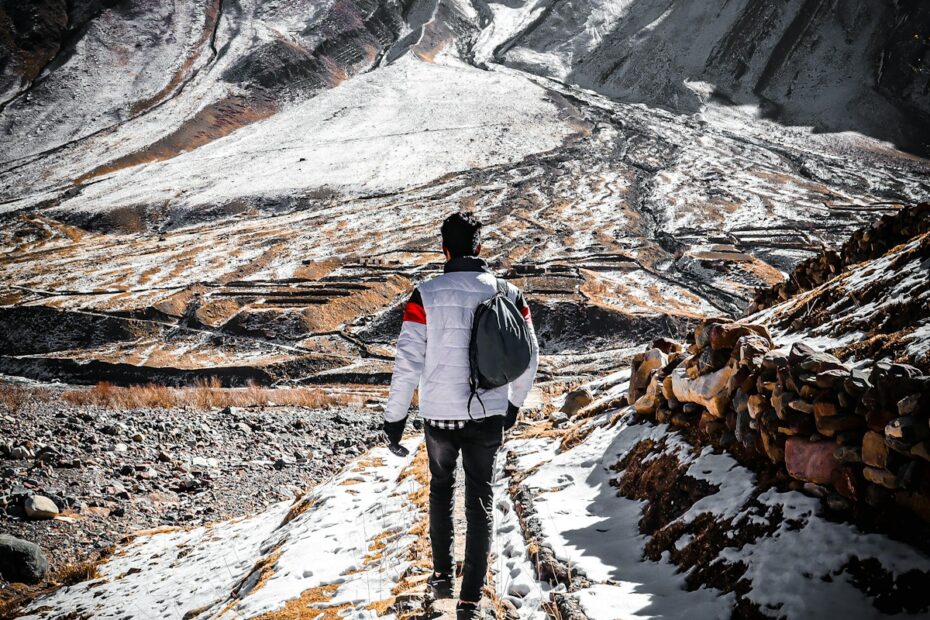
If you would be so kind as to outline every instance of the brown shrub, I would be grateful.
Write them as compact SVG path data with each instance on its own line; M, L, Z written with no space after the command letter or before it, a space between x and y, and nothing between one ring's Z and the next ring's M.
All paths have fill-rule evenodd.
M14 415L19 412L26 397L26 392L22 387L11 384L4 383L0 385L0 404L7 413Z
M104 382L87 389L66 391L62 396L63 400L74 405L83 406L91 405L115 409L157 408L168 409L185 405L197 410L205 410L230 406L241 407L266 406L270 405L303 407L317 409L338 406L361 406L365 400L361 395L329 392L319 387L279 388L266 388L253 383L244 388L222 388L219 378L213 377L209 379L199 380L193 387L173 388L152 384L123 387Z

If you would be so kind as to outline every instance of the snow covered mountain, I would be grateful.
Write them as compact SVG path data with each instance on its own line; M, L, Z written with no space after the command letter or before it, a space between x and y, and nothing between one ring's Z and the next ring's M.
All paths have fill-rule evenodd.
M0 371L46 379L185 382L210 374L228 381L384 381L400 303L412 283L437 269L436 223L445 212L472 207L488 222L488 258L529 291L546 354L560 357L550 376L576 376L604 366L591 349L618 361L630 346L657 335L681 333L700 316L741 312L756 286L774 284L796 263L880 214L930 196L927 161L893 146L915 150L926 118L926 11L916 3L742 2L465 3L461 0L289 2L46 2L0 4L3 94L0 109L0 246L0 324L4 325Z

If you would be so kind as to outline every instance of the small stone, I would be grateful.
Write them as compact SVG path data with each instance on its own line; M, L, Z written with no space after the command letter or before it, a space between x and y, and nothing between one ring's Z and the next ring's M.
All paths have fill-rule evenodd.
M824 498L829 494L829 490L825 487L821 485L809 482L805 482L802 488L803 492L808 495L819 498Z
M824 499L824 502L829 509L836 512L845 512L851 510L853 505L849 500L837 494L832 494Z
M34 458L34 454L32 450L31 450L25 446L16 446L10 451L10 455L13 460L26 460Z
M128 445L124 444L126 443L116 443L113 448L113 451L117 453L124 453L128 451Z
M770 460L774 463L779 463L785 460L784 442L780 440L778 436L763 432L761 436L764 451Z
M926 461L930 461L930 441L924 441L913 446L910 451L911 455L922 459Z
M560 409L560 411L570 416L577 414L582 409L592 403L594 399L593 395L588 389L580 389L567 393L564 403Z
M815 377L815 383L819 388L826 389L832 389L841 384L850 376L850 371L843 369L831 369L818 373Z
M768 400L765 396L758 394L750 395L747 402L748 411L751 418L758 419L764 415L771 407Z
M132 437L132 440L137 443L142 443L145 439L145 435L140 432L136 432Z
M889 489L896 489L898 485L895 474L887 470L874 467L865 467L863 470L863 474L866 479L867 480L873 483Z
M49 519L53 518L59 514L59 510L55 503L47 497L40 495L34 495L27 498L24 506L24 510L27 517L37 520L42 519Z
M168 463L172 462L173 459L171 457L168 453L164 451L160 451L158 454L158 460L163 463Z
M812 414L814 411L814 405L802 399L794 399L789 402L788 405L789 408L802 413L808 414Z
M852 370L847 378L844 380L843 385L844 390L851 395L856 396L860 396L872 386L869 380L869 373L859 370Z
M858 472L859 468L856 466L844 464L836 472L832 481L834 487L839 494L853 501L858 501L861 496L861 478Z
M888 423L895 419L896 414L890 411L879 409L870 409L866 414L866 421L869 429L877 433L883 434Z
M835 416L819 417L815 418L816 427L818 432L830 438L839 432L846 431L863 427L865 423L863 419L854 415L833 415Z
M8 582L34 584L40 582L45 576L48 570L48 562L41 548L36 544L4 534L0 534L0 575Z
M885 442L885 438L881 435L872 431L867 431L863 437L862 450L862 461L867 465L878 468L883 468L887 466L889 450Z
M569 422L569 416L565 413L561 411L554 411L549 417L550 420L553 426L557 428Z
M839 412L836 404L828 401L819 401L814 403L813 408L814 415L818 417L818 418L836 416Z
M897 407L899 415L904 416L908 416L917 412L919 408L921 399L920 394L913 394L900 399L897 403Z
M835 458L842 463L862 463L862 454L859 448L851 446L838 446L834 452Z
M911 446L930 437L930 427L925 420L920 420L913 416L904 416L895 419L888 423L885 428L885 433L886 437L900 440L901 443Z
M286 461L283 459L277 459L274 463L273 465L274 469L279 470L279 471L285 468L287 465Z

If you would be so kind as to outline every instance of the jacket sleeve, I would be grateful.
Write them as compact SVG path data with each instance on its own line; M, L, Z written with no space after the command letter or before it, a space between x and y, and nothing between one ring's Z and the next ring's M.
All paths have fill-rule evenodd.
M539 364L539 348L532 320L530 309L522 292L516 289L516 306L521 312L527 325L531 346L531 357L529 365L525 372L510 384L509 393L509 402L518 407L522 407L532 387Z
M389 422L401 421L406 417L414 392L417 387L424 367L426 351L426 314L419 291L415 289L413 294L405 306L401 331L397 343L395 359L388 401L384 413L384 419Z

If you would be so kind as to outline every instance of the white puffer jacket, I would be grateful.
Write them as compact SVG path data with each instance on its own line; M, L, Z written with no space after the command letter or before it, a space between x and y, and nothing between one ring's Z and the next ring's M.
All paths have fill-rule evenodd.
M517 406L522 406L532 386L538 364L538 346L528 306L521 292L508 283L509 297L522 312L528 325L532 348L530 364L524 374L508 385L489 390L478 389L478 398L473 399L469 416L469 344L474 313L478 306L497 293L497 279L488 269L484 261L473 257L455 258L447 264L444 273L418 286L406 306L401 332L398 340L389 398L384 414L385 421L393 422L401 420L406 416L415 389L419 386L419 407L422 418L437 420L466 420L507 413L508 401Z

